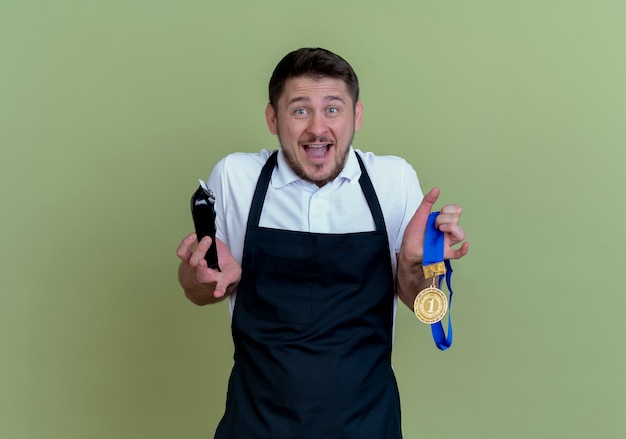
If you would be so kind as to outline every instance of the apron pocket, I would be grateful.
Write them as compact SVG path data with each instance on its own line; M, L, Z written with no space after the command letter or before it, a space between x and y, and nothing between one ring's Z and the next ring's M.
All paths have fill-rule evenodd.
M253 261L256 280L256 288L252 292L251 303L252 307L251 313L254 318L271 322L306 325L310 323L312 306L313 276L309 274L311 267L306 261L282 258L265 254L256 254Z

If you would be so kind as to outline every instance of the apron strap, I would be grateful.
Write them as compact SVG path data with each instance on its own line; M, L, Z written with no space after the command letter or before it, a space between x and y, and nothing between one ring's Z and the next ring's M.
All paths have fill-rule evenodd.
M265 198L267 192L273 169L277 162L277 155L278 151L274 151L269 157L260 174L252 201L247 224L247 228L258 227L260 220L261 213Z
M370 178L359 154L355 152L361 171L361 175L359 182L368 204L374 220L377 232L386 231L383 213L377 196Z

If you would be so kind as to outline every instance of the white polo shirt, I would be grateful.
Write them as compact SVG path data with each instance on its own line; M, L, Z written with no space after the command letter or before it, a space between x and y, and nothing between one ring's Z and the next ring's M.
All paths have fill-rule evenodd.
M396 254L399 250L406 225L412 217L423 197L416 172L404 159L393 156L377 156L372 153L364 153L351 147L345 167L337 178L320 188L299 178L287 164L281 149L277 158L277 165L273 171L259 223L261 227L316 233L345 233L371 231L375 229L373 218L358 181L361 173L355 152L360 154L376 192L383 214L387 231L394 277L396 273ZM228 246L236 261L241 264L248 216L257 181L262 168L272 152L265 149L257 153L232 153L217 163L206 184L216 194L216 236ZM231 311L236 297L231 296Z

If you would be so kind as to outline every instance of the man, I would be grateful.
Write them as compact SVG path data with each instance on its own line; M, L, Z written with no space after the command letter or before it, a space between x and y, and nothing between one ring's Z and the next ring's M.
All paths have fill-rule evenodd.
M229 383L226 410L214 437L246 439L401 438L399 397L391 363L391 346L397 296L412 309L416 294L432 282L424 278L421 267L426 219L440 192L435 188L423 197L415 171L402 158L377 156L353 149L351 143L362 122L363 111L356 74L344 59L324 49L300 49L285 56L278 64L270 80L265 118L270 132L278 136L281 148L275 153L265 150L255 154L233 153L220 161L211 174L207 185L216 193L217 247L221 271L209 270L203 258L211 242L207 237L196 245L195 233L184 238L176 252L181 260L178 277L188 299L201 306L230 297L235 360ZM459 222L461 207L449 204L443 207L435 225L445 234L444 258L457 260L468 252L468 243L452 248L466 239Z

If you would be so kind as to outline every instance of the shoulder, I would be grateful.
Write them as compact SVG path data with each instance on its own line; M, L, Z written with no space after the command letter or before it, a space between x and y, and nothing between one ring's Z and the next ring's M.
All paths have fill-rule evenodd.
M390 155L380 156L370 152L356 151L360 155L377 194L383 210L389 217L399 215L412 215L423 197L418 176L412 165L403 158Z
M231 171L242 170L247 171L260 170L266 162L272 152L271 150L264 149L256 153L248 153L240 152L232 153L226 156L219 161L216 167L220 167L225 170Z
M377 155L371 152L356 151L363 161L365 167L373 182L379 181L396 182L398 183L403 180L415 180L417 183L417 176L413 167L403 158L391 155Z
M252 178L256 180L262 168L273 151L264 149L256 153L248 153L240 152L232 153L222 158L215 166L211 174L210 179L219 179L223 181L240 181Z

